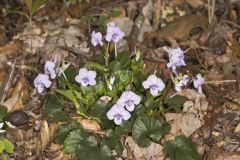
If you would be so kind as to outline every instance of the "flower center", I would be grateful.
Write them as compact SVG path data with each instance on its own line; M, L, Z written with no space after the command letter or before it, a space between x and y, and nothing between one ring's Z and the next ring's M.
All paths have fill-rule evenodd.
M117 32L116 34L115 32L112 36L113 39L116 39L118 36Z
M121 114L117 114L113 117L116 118L118 120L119 120L123 117L122 116Z
M149 88L154 91L155 90L159 87L158 86L154 84L155 85L153 85Z
M85 81L83 82L86 83L90 80L86 77L81 80Z
M132 100L127 100L126 102L125 100L125 105L129 107L132 106L133 102Z

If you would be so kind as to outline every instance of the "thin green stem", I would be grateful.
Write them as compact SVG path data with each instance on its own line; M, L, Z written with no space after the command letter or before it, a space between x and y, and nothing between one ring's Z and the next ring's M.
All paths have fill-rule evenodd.
M115 52L115 58L116 58L118 53L117 52L117 45L116 44L118 43L114 42Z
M105 57L105 66L107 67L108 66L109 56L109 52L110 42L108 42L107 47L106 49L104 59Z

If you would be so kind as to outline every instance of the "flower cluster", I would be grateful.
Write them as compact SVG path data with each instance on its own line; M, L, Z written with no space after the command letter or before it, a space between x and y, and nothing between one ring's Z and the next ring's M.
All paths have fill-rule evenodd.
M44 67L44 74L40 73L37 76L34 80L34 84L35 88L37 88L38 93L42 93L43 92L45 88L49 88L50 87L52 83L50 79L55 79L57 75L60 76L63 70L61 69L63 68L57 67L56 69L56 64L54 62L50 61L46 61Z
M114 120L114 122L116 125L120 125L121 124L123 120L127 120L130 119L131 116L130 111L131 113L134 109L136 105L140 104L141 99L142 98L134 93L135 92L130 91L127 91L123 92L119 99L117 101L115 105L113 105L111 109L106 114L109 120Z
M107 25L107 29L105 39L107 42L111 42L112 41L116 43L117 42L124 37L125 34L124 33L116 24L117 23L111 22L108 24ZM97 46L99 44L101 47L103 44L103 37L101 33L99 32L92 31L91 40L91 42L93 46Z
M176 76L173 81L175 85L175 89L178 93L179 92L181 91L183 86L187 86L187 83L190 82L191 79L190 78L188 75L181 76L181 74L178 74L176 69L178 68L176 67L186 66L186 64L184 60L184 52L179 48L174 49L165 47L162 48L168 53L169 57L169 62L167 65L168 68L171 68L172 71ZM202 86L204 82L204 78L200 75L202 74L198 74L197 76L192 79L194 86L198 91L201 95L202 93Z

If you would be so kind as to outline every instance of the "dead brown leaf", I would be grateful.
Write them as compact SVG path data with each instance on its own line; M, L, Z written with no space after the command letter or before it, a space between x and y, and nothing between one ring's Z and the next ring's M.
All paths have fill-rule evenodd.
M145 148L141 148L133 141L132 137L127 137L125 143L125 144L129 146L133 153L133 155L136 159L153 160L162 160L164 159L163 148L160 144L154 143L152 142L149 147ZM126 152L127 152L125 148L123 155L124 154L127 155Z
M78 117L74 117L76 118L78 122L82 124L83 128L91 132L95 132L100 131L101 127L100 126L96 121L89 119L82 119Z
M24 101L29 97L28 88L25 78L21 77L18 81L15 87L11 89L9 98L5 100L2 104L3 105L7 107L9 112L11 112L22 109L23 107L24 109Z
M192 30L193 29L199 27L205 29L208 23L208 18L202 15L187 15L181 17L172 23L168 25L159 31L155 32L147 33L146 36L150 38L155 38L160 41L164 39L165 40L170 39L181 40L187 40Z
M41 142L42 148L45 148L49 143L52 139L54 135L56 128L57 130L58 125L59 124L55 123L48 124L46 120L43 120L41 123L41 128L40 132L41 138Z

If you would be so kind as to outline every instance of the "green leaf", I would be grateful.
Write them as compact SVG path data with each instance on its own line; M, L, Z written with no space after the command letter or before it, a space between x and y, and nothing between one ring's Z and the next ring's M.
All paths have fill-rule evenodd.
M5 106L1 105L0 106L0 122L4 121L3 120L7 115L7 108Z
M55 115L57 113L61 112L63 107L63 106L59 101L59 100L56 95L54 95L48 94L50 95L47 95L45 102L43 108L44 106L44 112L50 115Z
M51 121L62 122L68 122L70 119L69 115L67 113L62 112L54 114L52 118L51 117Z
M25 0L25 2L30 12L32 11L32 1L34 0Z
M8 139L3 139L3 140L5 147L5 151L8 153L13 153L14 147L14 146L11 141L7 140Z
M119 71L118 71L115 73L117 85L118 90L120 90L124 89L127 85L131 84L133 80L133 76L132 72L125 70L121 70Z
M5 154L1 154L1 156L2 160L9 160L8 156Z
M130 53L128 52L122 52L118 53L118 54L116 58L116 60L120 62L122 66L121 66L124 70L124 68L128 68L131 62L130 55Z
M95 117L100 117L107 112L108 106L108 104L104 103L103 103L99 101L100 102L98 102L92 106L88 112Z
M78 72L71 64L64 72L64 74L61 75L58 82L59 82L59 87L66 87L64 86L69 85L69 83L75 84L76 83L75 78L77 76ZM67 81L64 76L64 75L65 73L65 76L67 77Z
M109 15L114 18L121 16L119 15L121 15L121 11L117 10L114 11Z
M111 152L110 148L106 145L102 144L99 144L99 140L97 137L89 135L82 129L79 129L72 131L67 137L64 142L64 149L63 149L66 154L73 154L73 155L76 159L96 160L110 160L111 158Z
M199 153L198 153L196 148L191 139L184 136L185 135L180 135L175 138L175 140L169 140L164 143L164 151L167 152L170 158L170 160L201 160L201 157Z
M164 123L159 120L155 118L146 116L141 116L143 117L138 117L134 123L132 133L133 139L139 146L140 147L148 147L150 144L152 140L157 141L158 141L170 130L170 126L168 123Z
M119 70L121 70L121 63L119 61L115 60L113 61L108 64L108 68L111 72L115 72Z
M108 70L105 66L100 64L96 62L91 61L87 61L89 62L85 62L87 63L84 65L86 68L94 70L101 73L105 73L109 71Z
M173 108L177 111L175 112L181 112L181 108L184 103L188 100L188 98L184 96L177 95L171 98L166 100L166 104L167 103L169 107Z
M46 0L35 0L35 2L33 4L32 9L32 13L36 12L39 8L40 9L41 6L45 4Z
M82 128L81 124L76 122L70 122L72 123L62 124L57 128L54 139L55 141L55 143L59 144L63 144L64 141L68 134L72 131L76 129Z
M2 153L5 148L5 144L3 140L0 140L0 153Z

